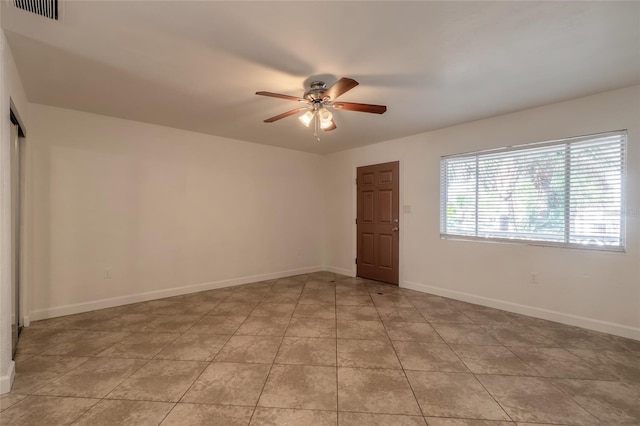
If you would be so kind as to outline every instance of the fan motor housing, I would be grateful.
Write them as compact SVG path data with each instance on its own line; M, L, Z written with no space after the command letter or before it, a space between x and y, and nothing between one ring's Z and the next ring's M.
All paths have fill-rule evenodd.
M322 100L322 95L327 91L326 83L322 81L313 81L310 85L310 90L304 93L304 98L311 100L309 101L314 101L318 102Z

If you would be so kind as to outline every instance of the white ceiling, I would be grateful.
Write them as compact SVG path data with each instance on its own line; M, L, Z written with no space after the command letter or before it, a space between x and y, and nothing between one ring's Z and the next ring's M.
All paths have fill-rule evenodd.
M61 21L57 23L2 4L2 22L30 101L179 128L248 141L320 153L326 153L415 134L437 128L640 83L640 2L306 2L64 1ZM343 111L334 114L338 129L315 141L311 129L303 127L293 116L268 125L261 120L299 106L291 101L255 96L261 90L301 96L310 81L319 76L330 85L342 76L356 79L361 84L339 99L347 101L388 105L388 112L382 115Z

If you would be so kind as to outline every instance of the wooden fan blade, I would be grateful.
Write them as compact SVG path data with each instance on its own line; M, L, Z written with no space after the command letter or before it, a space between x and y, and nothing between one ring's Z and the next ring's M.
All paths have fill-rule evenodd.
M305 99L293 96L275 93L263 91L256 92L256 94L257 95L272 97L284 99L301 102L307 102L307 100Z
M265 123L271 123L276 121L290 116L307 109L306 107L300 107L275 116L264 120Z
M329 131L335 130L337 126L336 125L333 119L331 121L331 126L328 127L323 129L323 130L328 132Z
M323 93L322 98L329 97L331 101L336 99L343 94L357 86L359 83L353 79L347 78L342 78Z
M382 114L387 111L387 107L383 105L378 105L358 103L346 102L338 102L333 104L334 109L343 110Z

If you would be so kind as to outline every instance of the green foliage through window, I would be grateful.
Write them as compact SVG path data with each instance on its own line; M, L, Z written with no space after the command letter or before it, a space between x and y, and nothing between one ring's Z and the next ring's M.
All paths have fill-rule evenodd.
M467 237L480 239L534 241L571 246L610 249L624 249L624 235L623 194L626 132L614 132L604 134L446 157L441 159L441 236L446 237Z

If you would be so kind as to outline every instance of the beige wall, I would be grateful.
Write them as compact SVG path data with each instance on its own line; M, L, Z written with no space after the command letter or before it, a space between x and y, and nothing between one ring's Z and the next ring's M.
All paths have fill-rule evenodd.
M322 156L53 107L31 104L30 109L33 124L29 130L31 195L31 320L262 279L320 269L324 263L324 218ZM104 279L105 268L111 269L112 278Z
M14 370L11 354L11 308L13 301L11 295L11 249L10 186L10 100L15 106L27 129L29 123L26 96L12 56L5 38L4 32L0 30L0 183L0 324L0 393L8 392L13 378Z
M528 314L619 334L640 338L640 199L640 86L629 88L497 117L333 154L327 157L327 266L349 273L355 271L354 179L356 166L399 160L401 164L401 204L411 207L411 213L401 214L400 281L403 286ZM444 155L582 135L628 128L627 199L627 253L618 253L544 247L441 240L439 234L439 158ZM531 271L538 274L538 284L529 284Z

